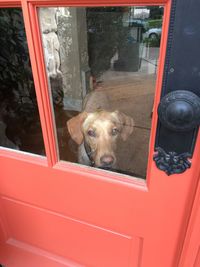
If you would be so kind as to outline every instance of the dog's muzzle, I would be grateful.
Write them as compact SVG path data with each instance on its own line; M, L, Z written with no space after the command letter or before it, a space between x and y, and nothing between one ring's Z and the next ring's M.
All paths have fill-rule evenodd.
M86 153L91 163L91 166L100 168L104 169L108 169L108 170L112 168L114 164L115 160L113 156L111 155L103 155L100 159L100 164L102 165L98 166L95 166L95 163L92 157L92 151L89 145L85 142L84 145Z
M101 166L104 168L111 168L113 165L114 161L114 157L111 155L105 155L101 157L100 160Z

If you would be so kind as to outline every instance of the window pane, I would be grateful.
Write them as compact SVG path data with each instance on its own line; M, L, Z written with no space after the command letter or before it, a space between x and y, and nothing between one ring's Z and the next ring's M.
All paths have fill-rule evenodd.
M59 148L60 159L140 177L145 178L147 165L151 120L160 43L163 12L163 6L132 7L95 7L91 8L81 7L62 7L40 8L38 11L49 85L52 93Z
M35 91L29 57L24 25L22 11L20 8L0 8L0 42L1 46L0 53L0 128L0 146L43 155L45 154L42 133L40 123Z

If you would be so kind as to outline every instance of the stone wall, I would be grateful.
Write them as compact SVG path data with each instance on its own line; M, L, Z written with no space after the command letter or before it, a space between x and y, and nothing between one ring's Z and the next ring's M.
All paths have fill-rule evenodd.
M86 12L85 8L66 8L60 7L58 8L40 8L39 14L46 64L47 70L52 92L54 96L54 103L56 100L56 104L62 104L65 110L76 110L80 111L82 106L82 101L86 93L89 89L88 87L89 71L88 62L87 39Z

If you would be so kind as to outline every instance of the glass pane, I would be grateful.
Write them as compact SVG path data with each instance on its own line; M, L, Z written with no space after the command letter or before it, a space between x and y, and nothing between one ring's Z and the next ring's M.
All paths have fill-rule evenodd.
M145 178L147 165L151 120L160 43L163 12L163 6L150 6L131 7L95 7L91 8L81 7L62 7L40 8L38 11L48 78L52 94L58 140L60 159L140 177Z
M40 123L35 91L29 57L23 19L22 10L19 8L0 8L0 42L1 46L0 53L0 128L0 146L43 155L45 154L42 133Z

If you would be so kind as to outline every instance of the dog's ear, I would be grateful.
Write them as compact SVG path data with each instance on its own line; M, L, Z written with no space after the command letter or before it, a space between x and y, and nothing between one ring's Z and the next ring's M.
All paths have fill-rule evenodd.
M126 141L128 137L132 134L134 126L134 120L129 116L128 116L121 112L117 111L114 112L116 113L122 127L121 128L121 136L123 141Z
M85 112L83 112L78 115L74 117L67 121L67 127L72 139L79 145L83 142L83 137L82 128L81 130L82 125L88 114Z

